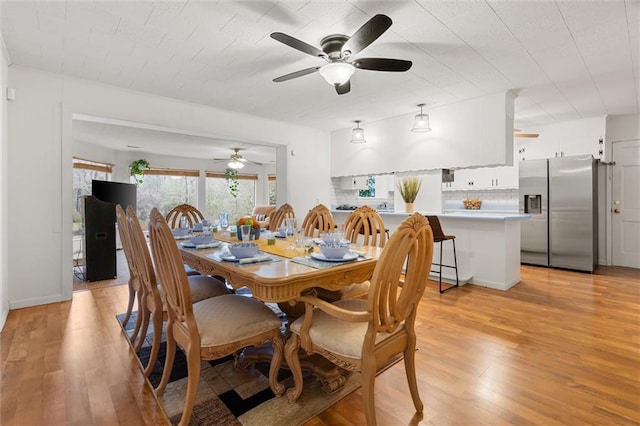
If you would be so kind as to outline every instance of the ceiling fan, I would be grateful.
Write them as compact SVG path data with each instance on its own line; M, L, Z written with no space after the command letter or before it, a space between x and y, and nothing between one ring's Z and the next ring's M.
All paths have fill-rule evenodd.
M521 133L521 130L519 129L514 129L514 137L517 138L538 138L540 134L536 133Z
M318 71L325 80L334 87L339 95L345 94L350 91L350 79L357 69L379 71L402 72L409 70L412 65L412 61L384 58L367 58L353 59L352 56L363 50L384 33L392 24L392 20L387 15L377 14L359 28L351 37L341 34L332 34L321 39L321 50L291 36L280 32L271 33L272 38L282 43L309 55L324 59L328 64L304 69L275 78L273 82L281 82L310 74Z
M233 169L240 169L244 167L246 162L252 163L258 165L264 165L261 163L246 159L242 155L238 154L241 148L232 148L233 152L229 158L215 158L212 160L220 162L224 162L228 161L227 166Z

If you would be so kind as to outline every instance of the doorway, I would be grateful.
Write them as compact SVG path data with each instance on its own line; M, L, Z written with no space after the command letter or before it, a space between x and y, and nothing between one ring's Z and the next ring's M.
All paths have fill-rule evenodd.
M622 266L640 269L640 198L638 190L640 186L640 140L632 140L632 141L614 142L613 147L612 196L611 214L612 232L612 265L617 266Z

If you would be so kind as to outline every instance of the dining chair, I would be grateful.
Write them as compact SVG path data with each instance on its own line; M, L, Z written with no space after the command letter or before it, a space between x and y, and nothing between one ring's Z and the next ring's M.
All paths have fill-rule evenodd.
M335 227L335 221L328 207L322 204L318 204L309 211L303 220L302 227L304 235L308 237L319 237L321 233L333 231Z
M163 291L165 287L158 283L151 257L149 251L147 241L134 209L128 206L127 213L127 222L132 244L134 264L140 281L144 289L142 302L139 306L138 315L141 319L140 336L137 341L132 341L136 352L140 350L147 334L149 323L153 324L153 330L151 350L149 360L143 371L146 376L150 374L157 360L160 345L163 322L167 317ZM225 283L213 277L204 275L191 275L186 278L191 302L197 302L214 297L233 293ZM174 238L174 245L177 245Z
M366 205L358 208L349 214L344 223L344 234L345 238L355 244L363 243L360 245L369 246L385 247L387 239L387 230L382 218L376 209ZM336 290L317 289L317 295L324 300L332 302L341 299L366 297L369 291L369 282L355 283Z
M305 314L290 324L291 335L285 346L285 359L293 375L294 386L286 391L290 402L296 402L303 392L303 379L299 355L300 347L309 354L317 353L341 368L351 371L360 371L365 415L368 426L376 424L374 385L377 370L399 356L403 356L409 389L416 411L421 414L423 407L418 391L415 366L416 336L414 327L417 309L425 288L433 254L433 235L427 219L419 213L415 213L402 222L385 246L374 270L367 300L349 299L329 303L313 296L299 296L297 300L305 303ZM405 276L402 286L399 281L404 272Z
M279 227L283 226L286 218L295 218L295 213L292 206L288 203L284 203L279 207L276 210L271 216L269 223L269 230L273 231L277 231Z
M116 208L116 220L118 229L129 271L129 276L128 285L129 295L126 312L121 324L124 330L132 315L134 303L137 301L139 307L143 298L143 288L141 287L133 257L133 250L126 214L121 205L117 203ZM133 331L129 336L130 341L135 341L140 330L141 322L141 316L137 315Z
M180 204L168 212L165 219L171 229L179 228L180 224L180 218L185 217L189 225L189 228L193 228L194 225L203 221L205 216L195 207L191 205L187 204Z
M455 235L448 235L444 233L440 222L438 216L432 215L427 216L433 231L434 237L434 243L439 243L440 247L440 251L438 261L438 263L433 262L433 266L440 266L438 271L439 275L439 293L441 294L459 286L459 281L456 250L455 243ZM442 284L442 267L450 268L455 270L456 280L455 284L449 285L447 288L443 289ZM443 264L443 245L444 241L451 241L453 246L453 255L454 265ZM437 271L429 271L434 273Z
M363 246L371 246L384 247L387 239L387 230L385 226L384 221L376 209L366 205L358 208L349 214L344 223L344 230L345 238L349 240L353 243L359 243L360 239Z
M156 207L151 212L150 229L151 249L159 277L165 291L168 316L166 331L167 349L164 369L161 381L156 391L158 395L162 395L167 385L171 372L175 356L177 343L183 348L187 359L187 391L180 425L189 424L200 378L201 361L217 359L232 354L237 354L239 350L249 346L261 346L268 342L274 347L269 373L269 383L272 391L279 397L284 393L284 385L278 381L277 376L282 361L283 351L283 337L280 330L281 320L273 311L261 302L250 297L233 294L223 295L192 303L186 272L181 266L182 260L175 241L165 220Z

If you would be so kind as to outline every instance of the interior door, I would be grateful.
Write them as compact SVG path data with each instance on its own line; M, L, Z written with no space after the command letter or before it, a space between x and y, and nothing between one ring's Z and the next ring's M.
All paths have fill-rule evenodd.
M613 160L616 164L613 166L612 185L613 205L611 206L612 216L612 265L636 268L640 268L640 140L613 143Z

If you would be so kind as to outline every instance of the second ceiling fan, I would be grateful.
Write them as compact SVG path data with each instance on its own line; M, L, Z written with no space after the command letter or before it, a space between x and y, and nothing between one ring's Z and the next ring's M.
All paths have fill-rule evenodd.
M276 82L282 82L310 74L318 71L327 82L335 87L336 92L340 95L348 93L350 89L350 79L357 69L393 72L401 72L409 70L413 63L407 60L383 58L367 58L353 59L352 56L358 53L368 46L385 32L392 25L392 20L387 15L377 14L358 29L351 37L341 34L328 35L321 40L321 49L317 48L291 36L280 32L271 33L272 38L295 49L312 56L319 57L328 62L326 65L310 67L272 79Z

